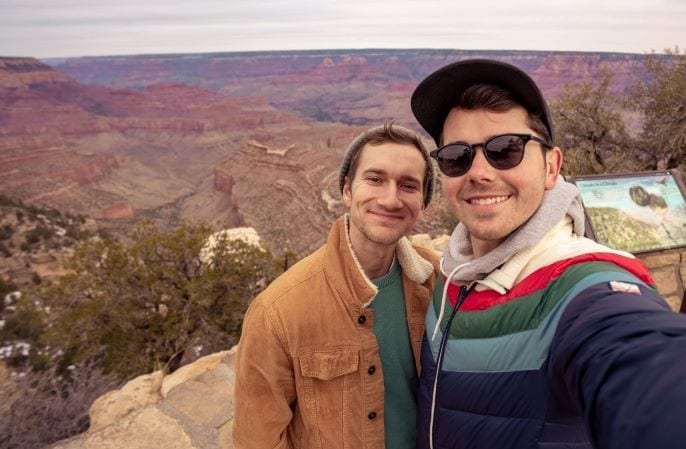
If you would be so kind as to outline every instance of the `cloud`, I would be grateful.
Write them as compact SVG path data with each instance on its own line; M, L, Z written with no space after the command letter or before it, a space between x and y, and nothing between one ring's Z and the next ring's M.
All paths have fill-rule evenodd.
M327 48L434 48L617 51L641 52L684 44L686 37L681 20L686 14L686 3L681 0L634 0L630 3L618 0L560 0L556 2L537 0L482 0L468 4L451 0L414 0L408 1L372 0L348 0L344 2L329 0L193 0L157 0L135 1L119 0L0 0L0 55L63 56L117 54Z

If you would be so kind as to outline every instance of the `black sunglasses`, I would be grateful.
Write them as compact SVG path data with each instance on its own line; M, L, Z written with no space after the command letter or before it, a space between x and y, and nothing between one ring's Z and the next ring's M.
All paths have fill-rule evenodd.
M511 169L520 164L523 159L525 145L532 140L539 143L548 149L553 147L543 139L530 134L505 134L495 136L482 143L471 144L463 143L450 143L430 152L430 156L437 161L440 171L447 176L452 177L462 176L468 172L476 155L475 148L481 146L486 159L492 167L501 170Z

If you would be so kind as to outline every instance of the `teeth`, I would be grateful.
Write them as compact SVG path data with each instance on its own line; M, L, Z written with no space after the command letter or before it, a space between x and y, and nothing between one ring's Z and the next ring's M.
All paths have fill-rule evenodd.
M508 196L500 196L498 197L492 197L488 198L474 199L470 200L471 205L472 204L481 205L486 205L498 203L508 200Z

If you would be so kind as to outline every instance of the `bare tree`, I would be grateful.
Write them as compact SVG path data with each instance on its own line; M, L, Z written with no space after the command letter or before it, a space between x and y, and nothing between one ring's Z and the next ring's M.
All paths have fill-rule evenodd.
M673 168L680 168L683 174L686 164L686 53L681 52L676 46L673 50L667 49L665 55L650 54L646 61L646 67L649 77L646 82L635 87L632 98L634 106L643 113L643 127L640 139L641 146L652 155L651 169L663 170Z
M559 99L551 104L557 131L557 143L565 152L565 165L564 170L566 174L579 175L631 170L640 168L640 163L637 158L627 156L640 150L627 130L623 108L623 99L619 96L613 95L610 91L612 76L608 70L602 69L597 83L586 81L579 84L567 86Z
M0 447L8 449L38 448L86 431L90 423L88 411L94 400L106 392L120 386L115 376L105 374L91 362L71 367L68 376L60 375L56 366L40 372L32 370L13 377L13 389L8 394L13 396L11 405L7 408L0 409ZM9 399L0 397L0 402Z

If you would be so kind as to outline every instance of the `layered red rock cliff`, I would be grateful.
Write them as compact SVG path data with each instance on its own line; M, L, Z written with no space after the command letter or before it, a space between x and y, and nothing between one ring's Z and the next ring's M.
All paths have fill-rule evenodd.
M642 55L576 53L437 50L322 51L95 57L53 61L56 70L32 58L0 58L0 102L4 107L0 120L0 189L16 198L94 216L102 223L144 216L171 225L187 218L255 227L275 253L288 249L306 253L322 242L329 224L341 210L336 179L339 159L352 138L363 129L389 120L418 129L409 109L409 97L416 83L434 68L467 57L488 57L509 61L527 70L553 98L568 81L594 80L603 66L615 75L613 89L620 92L643 77Z
M204 88L175 83L163 83L138 90L82 85L33 58L0 58L0 103L6 106L0 121L0 189L18 199L90 215L102 220L130 220L138 216L134 211L163 210L162 216L180 216L184 201L206 194L205 179L212 178L215 167L239 149L251 130L260 129L277 133L284 127L308 127L307 122L292 114L274 109L263 97L229 98ZM217 200L209 218L222 216L226 208L236 217L240 217L236 202L230 202L231 183L218 181L216 190L226 192L228 200Z

